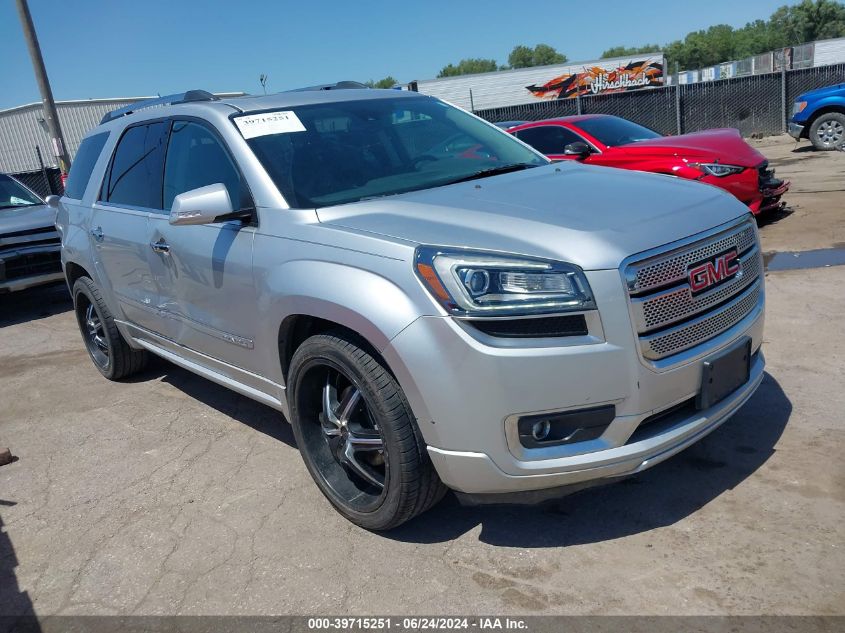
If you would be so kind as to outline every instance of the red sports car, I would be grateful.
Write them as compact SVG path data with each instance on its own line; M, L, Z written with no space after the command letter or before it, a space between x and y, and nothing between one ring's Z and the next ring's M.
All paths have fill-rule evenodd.
M723 188L745 203L754 215L783 206L780 197L789 189L789 182L777 179L764 156L745 142L736 129L716 129L676 136L665 137L654 131L624 119L609 115L591 114L524 123L506 128L509 132L554 160L572 159L598 165L666 174L700 181Z

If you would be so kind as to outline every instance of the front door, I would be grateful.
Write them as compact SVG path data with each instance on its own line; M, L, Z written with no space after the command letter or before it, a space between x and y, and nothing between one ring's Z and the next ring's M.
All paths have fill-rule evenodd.
M166 212L151 217L151 242L158 247L151 266L160 292L161 307L167 314L168 336L188 348L247 370L255 369L253 341L257 326L257 310L252 261L255 225L241 220L223 221L205 225L185 226L170 226ZM169 211L176 195L211 184L220 183L225 185L235 208L252 208L253 204L245 182L221 139L207 124L192 120L176 120L172 123L164 174L164 209Z
M563 126L550 124L531 127L520 130L515 133L516 137L530 145L553 161L568 160L580 160L579 156L565 154L566 145L576 142L585 142L583 138Z

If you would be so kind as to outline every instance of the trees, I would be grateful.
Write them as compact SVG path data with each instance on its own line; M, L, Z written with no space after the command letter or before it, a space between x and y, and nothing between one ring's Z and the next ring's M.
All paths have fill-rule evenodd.
M508 57L508 64L510 68L522 68L564 63L567 61L567 56L559 52L551 46L546 44L537 44L532 50L529 46L519 45L515 46Z
M438 78L449 77L461 75L488 72L494 71L498 69L496 61L492 59L474 58L462 59L457 65L449 64L442 69L438 75Z
M392 76L389 75L383 79L377 81L371 80L364 82L368 87L373 88L384 89L388 89L398 84L398 81Z
M500 67L494 59L472 58L464 59L456 64L450 64L441 69L438 78L511 69L565 63L567 59L566 55L559 52L552 46L545 44L538 44L533 48L523 45L518 45L513 48L508 58L508 65Z
M783 38L786 42L783 46L821 39L840 37L845 35L845 5L834 0L804 0L798 4L780 7L772 15L769 22L773 30L781 33Z
M717 64L721 62L749 57L776 49L821 39L845 36L845 5L835 0L803 0L791 6L783 6L775 11L768 20L755 20L738 29L725 24L714 25L707 29L691 32L682 39L674 41L662 47L666 57L668 67L672 69L677 61L680 68L698 68ZM601 57L623 56L659 50L661 46L647 45L632 47L616 46L605 51Z
M612 47L606 50L601 54L601 58L608 58L630 56L645 53L660 51L662 47L657 44L644 44L646 45L632 47L618 46Z

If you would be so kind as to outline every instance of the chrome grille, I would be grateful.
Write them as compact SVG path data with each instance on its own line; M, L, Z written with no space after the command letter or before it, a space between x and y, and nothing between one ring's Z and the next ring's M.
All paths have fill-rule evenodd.
M688 349L717 335L735 325L751 312L759 300L760 296L760 285L759 281L741 296L702 318L681 325L664 332L641 338L641 346L645 357L652 359L658 359Z
M738 253L743 253L755 244L754 228L746 223L739 227L719 235L703 244L695 245L650 258L629 268L627 275L629 282L629 291L634 295L684 280L687 275L687 269L690 264L705 260L727 250L736 247Z
M752 312L760 300L762 289L762 260L753 224L745 222L739 225L686 245L653 255L627 265L623 272L627 282L633 320L639 339L642 355L649 360L659 360L700 344L731 328ZM693 294L688 282L689 268L736 248L740 269L734 277L700 294Z
M754 282L760 275L762 264L759 249L755 248L739 259L740 271L732 280L701 295L693 295L688 283L646 297L632 299L636 326L639 332L650 331L697 314L728 299Z

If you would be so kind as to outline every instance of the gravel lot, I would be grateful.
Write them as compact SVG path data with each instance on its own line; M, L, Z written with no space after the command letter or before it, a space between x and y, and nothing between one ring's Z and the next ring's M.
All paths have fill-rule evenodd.
M163 362L132 382L117 384L103 380L86 357L63 286L1 298L0 335L0 447L9 446L19 460L0 469L0 614L399 614L586 614L845 614L845 392L842 381L845 374L845 266L768 274L767 377L757 394L733 419L703 441L665 463L623 483L574 495L548 507L463 508L450 496L433 511L387 535L374 535L350 525L332 510L309 478L288 429L276 412ZM793 186L787 199L793 209L763 223L764 250L801 250L845 245L845 153L813 153L781 136L755 142Z

